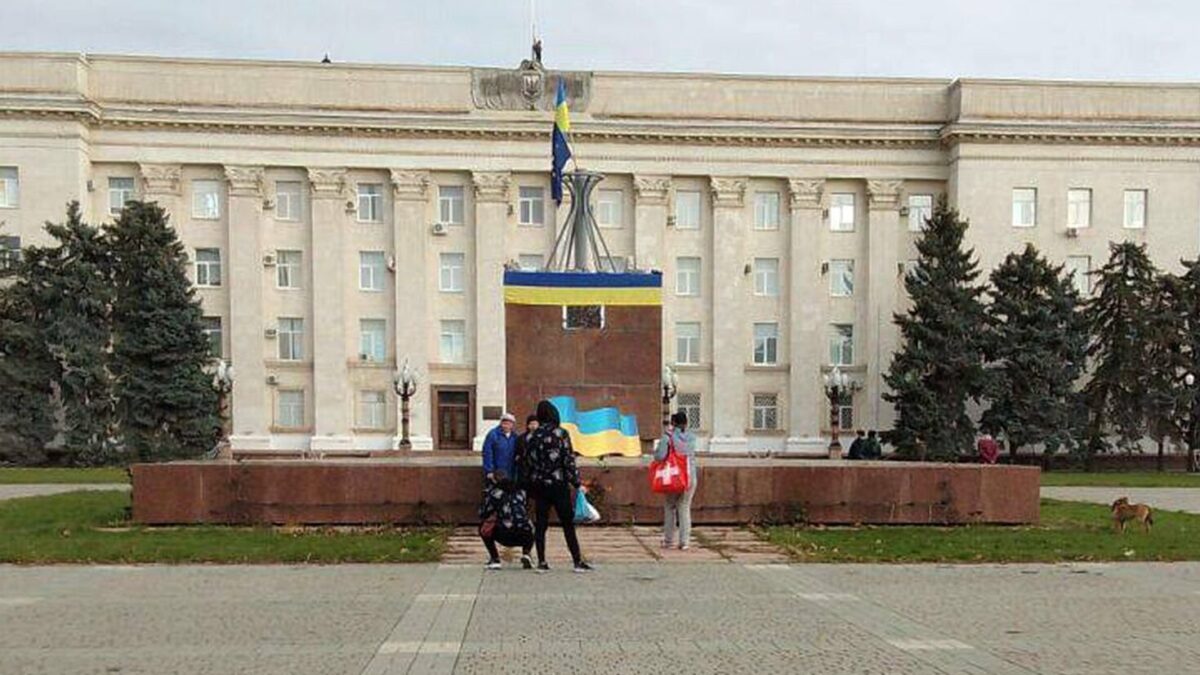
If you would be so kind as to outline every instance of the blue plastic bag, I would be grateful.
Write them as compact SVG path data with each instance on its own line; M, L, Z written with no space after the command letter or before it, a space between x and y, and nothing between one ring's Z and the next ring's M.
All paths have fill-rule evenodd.
M597 509L593 505L589 503L583 491L577 489L574 508L574 521L577 523L592 523L600 520L600 515Z

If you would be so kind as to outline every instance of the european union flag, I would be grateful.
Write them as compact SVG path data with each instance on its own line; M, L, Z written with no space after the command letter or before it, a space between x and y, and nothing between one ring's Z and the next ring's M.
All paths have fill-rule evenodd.
M552 197L557 205L560 205L563 197L563 170L568 160L572 155L568 142L568 135L570 128L569 113L567 103L567 90L565 80L560 78L558 82L555 109L555 122L552 134L552 160L551 183Z

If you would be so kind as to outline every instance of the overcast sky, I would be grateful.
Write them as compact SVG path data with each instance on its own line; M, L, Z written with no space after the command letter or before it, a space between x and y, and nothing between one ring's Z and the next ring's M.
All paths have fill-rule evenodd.
M1200 80L1200 1L1183 0L539 0L535 7L548 67L603 70L702 71L807 75ZM327 51L335 61L418 64L516 66L529 50L530 0L0 0L0 50L23 50L317 60Z

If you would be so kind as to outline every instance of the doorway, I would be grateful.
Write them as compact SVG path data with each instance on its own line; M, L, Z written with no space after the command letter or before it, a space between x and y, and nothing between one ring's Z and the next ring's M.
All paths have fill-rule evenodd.
M474 433L474 389L470 387L433 387L435 433L435 450L471 450Z

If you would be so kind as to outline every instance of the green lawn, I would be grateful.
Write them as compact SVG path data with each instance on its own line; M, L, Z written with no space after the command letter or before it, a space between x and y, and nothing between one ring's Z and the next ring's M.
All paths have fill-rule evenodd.
M125 468L0 468L0 484L38 484L123 483L129 482Z
M1123 535L1112 532L1107 506L1042 499L1041 523L1035 526L994 526L926 527L904 526L822 527L790 526L766 528L761 534L790 553L800 562L1037 562L1154 560L1161 561L1200 560L1200 515L1156 511L1154 529L1147 535L1132 529Z
M0 562L29 564L40 563L186 563L203 562L226 563L256 563L419 562L436 561L441 555L449 530L443 529L362 528L351 531L324 529L292 531L268 527L224 527L202 526L170 528L133 527L126 518L131 499L127 493L111 491L94 491L0 501Z
M1200 488L1200 474L1191 473L1123 472L1102 472L1098 473L1072 472L1042 472L1040 483L1044 486L1094 486L1117 487L1195 487Z

